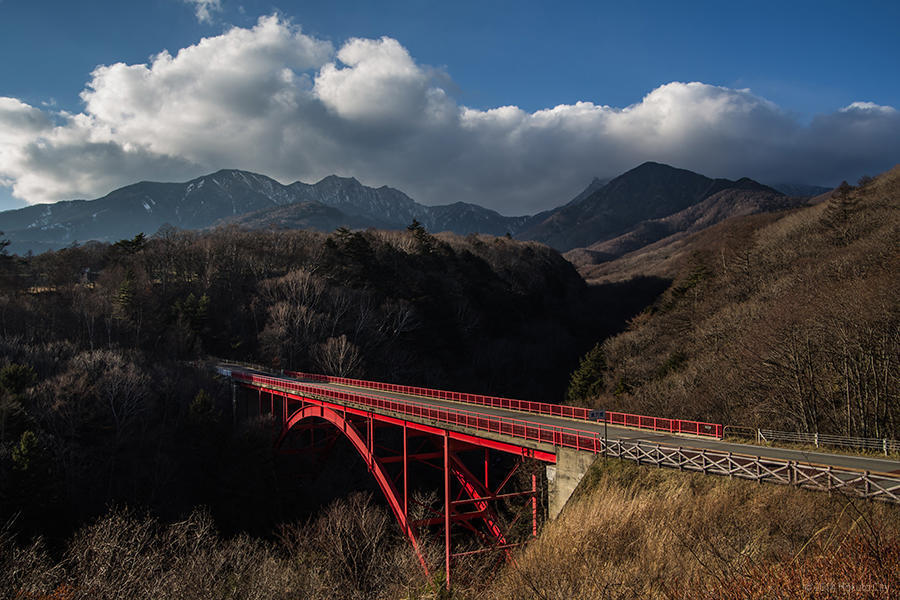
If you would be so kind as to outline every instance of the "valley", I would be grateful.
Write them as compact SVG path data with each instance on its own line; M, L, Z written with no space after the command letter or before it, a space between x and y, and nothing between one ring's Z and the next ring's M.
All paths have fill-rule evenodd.
M426 598L443 593L440 581L425 581L362 464L347 445L337 444L329 458L292 460L271 453L271 425L262 414L233 424L229 388L195 365L209 355L264 365L266 369L318 372L617 411L753 427L896 439L898 432L898 211L899 170L812 198L793 198L750 181L715 180L650 163L589 189L536 226L523 218L514 234L431 232L418 215L431 215L397 192L334 178L319 187L321 197L296 201L274 183L239 172L217 173L215 183L156 188L154 201L131 188L124 202L141 202L138 214L176 214L203 224L195 230L164 226L150 236L137 233L111 243L97 240L31 255L0 254L0 343L3 426L0 430L3 514L17 514L16 527L1 537L10 587L65 590L68 584L103 596L114 582L89 576L91 553L115 540L134 559L154 551L166 577L134 576L146 598L186 584L206 595L220 592L198 582L178 539L201 529L198 549L215 562L232 553L270 560L265 581L236 565L220 569L261 593L365 598L376 592ZM678 472L661 475L607 459L591 470L557 520L541 521L541 535L517 554L521 568L499 567L496 583L487 576L490 563L460 557L453 588L465 598L502 598L510 590L560 590L599 597L686 597L659 580L677 572L713 597L726 597L756 567L808 586L810 569L825 569L827 582L860 575L852 564L835 558L834 552L859 552L878 586L891 586L894 563L894 507L739 482L706 482ZM578 574L599 567L594 558L574 561L560 537L586 536L609 548L602 561L616 569L609 589ZM598 531L618 514L639 511L649 528L620 531L645 543L647 559L631 557ZM598 239L564 254L544 243L520 239L568 222L583 223L571 239ZM762 536L752 523L762 512L787 533L746 552L733 546L732 528ZM667 508L697 522L671 537L652 535L651 529L668 527ZM784 503L828 527L837 541L817 540L808 522L792 521ZM677 538L695 540L698 562L662 551ZM338 546L361 552L361 539L379 548L377 555L348 564ZM856 534L842 515L849 509L865 516L872 528ZM58 569L41 584L25 556ZM425 537L423 556L439 565L440 546ZM699 503L721 517L713 526L689 507ZM711 556L726 557L716 577L701 567ZM565 560L574 567L555 576L539 566ZM64 202L59 212L107 206ZM50 545L22 553L36 534ZM179 199L196 195L203 199L189 212ZM599 217L622 205L630 208L608 222ZM259 205L263 207L226 218L217 215ZM373 213L395 221L372 226ZM202 191L217 185L232 197ZM143 515L109 505L139 507ZM761 583L757 598L772 591Z

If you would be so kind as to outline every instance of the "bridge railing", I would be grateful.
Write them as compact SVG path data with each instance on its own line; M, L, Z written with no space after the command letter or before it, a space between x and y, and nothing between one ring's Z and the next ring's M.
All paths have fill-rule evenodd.
M288 379L232 371L231 377L246 384L273 388L304 395L335 400L341 403L349 403L435 422L456 425L531 441L595 452L600 451L600 435L571 428L532 422L526 420L487 414L469 410L435 406L410 400L403 401L392 398L366 394L338 391L293 381Z
M490 407L515 410L537 414L584 420L606 422L610 424L680 434L688 434L721 439L723 435L723 426L718 424L678 419L672 419L633 414L605 411L605 417L598 419L593 415L604 411L593 411L587 408L473 394L347 378L301 372L285 371L286 375L300 379L392 392Z
M301 395L324 398L425 419L552 445L571 448L644 464L788 485L896 503L900 503L900 476L782 459L687 447L675 447L639 441L607 440L597 433L450 408L438 408L417 402L331 390L284 379L233 371L231 377L247 384L289 391Z
M591 410L586 408L538 402L449 391L413 386L409 386L323 375L300 372L286 371L285 374L293 377L321 382L393 392L484 406L524 411L538 414L563 417L589 421Z
M610 424L673 433L694 435L721 439L723 435L723 426L719 424L677 419L664 418L616 412L606 411L606 422Z
M867 471L744 454L694 448L673 447L643 442L630 442L619 440L610 440L606 446L606 455L643 464L779 484L900 504L900 475Z

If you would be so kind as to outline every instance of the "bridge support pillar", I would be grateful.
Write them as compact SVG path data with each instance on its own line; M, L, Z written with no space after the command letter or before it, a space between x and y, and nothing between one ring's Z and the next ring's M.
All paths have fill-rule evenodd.
M555 465L547 465L546 472L548 483L548 517L553 520L558 516L589 468L598 457L588 453L560 447L557 451L557 461Z
M237 385L232 379L231 386L231 400L232 408L233 426L236 427L238 419L237 406Z
M445 547L445 581L446 587L449 591L451 585L450 571L451 565L451 533L450 526L451 522L450 485L450 445L449 432L445 431L443 436L444 496L444 513Z

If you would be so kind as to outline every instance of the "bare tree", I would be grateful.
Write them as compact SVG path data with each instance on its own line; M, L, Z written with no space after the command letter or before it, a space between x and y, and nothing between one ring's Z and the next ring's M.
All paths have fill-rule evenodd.
M150 381L132 362L126 360L117 352L106 350L84 352L73 360L72 365L75 371L88 374L93 391L97 398L107 410L114 429L117 440L121 439L127 429L146 408L145 401L147 394L146 387Z
M416 328L417 324L415 310L409 302L402 300L388 300L381 307L381 319L378 325L378 329L381 334L392 338L396 338L406 332Z
M362 357L357 347L347 339L346 334L339 337L331 337L324 343L319 345L316 354L316 361L323 373L344 377L355 374L362 361Z
M328 296L330 301L327 319L330 323L329 330L331 336L335 336L337 330L349 312L354 302L352 292L342 287L330 290Z

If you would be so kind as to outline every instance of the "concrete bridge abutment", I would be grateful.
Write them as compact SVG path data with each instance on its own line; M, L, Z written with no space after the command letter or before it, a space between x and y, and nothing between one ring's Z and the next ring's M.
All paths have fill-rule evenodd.
M558 448L556 465L547 465L546 472L548 484L548 517L553 520L558 516L591 466L600 456L567 448Z

